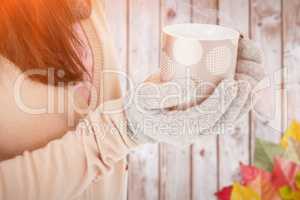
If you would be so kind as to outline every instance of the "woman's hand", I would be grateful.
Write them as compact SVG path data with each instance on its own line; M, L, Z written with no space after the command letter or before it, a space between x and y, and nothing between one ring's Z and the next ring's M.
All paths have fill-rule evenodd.
M198 95L200 87L191 80L175 80L165 83L161 83L157 75L151 76L146 82L141 85L133 92L131 91L127 97L125 110L127 115L129 131L132 139L141 143L162 141L163 142L180 145L193 143L202 135L231 133L235 125L241 118L247 114L253 105L251 92L255 86L264 76L261 50L256 47L252 41L245 39L241 39L239 43L239 48L237 66L237 72L234 80L223 80L216 88L213 94L199 104L197 100L201 99ZM190 101L194 101L194 106L183 109L184 108L176 106Z

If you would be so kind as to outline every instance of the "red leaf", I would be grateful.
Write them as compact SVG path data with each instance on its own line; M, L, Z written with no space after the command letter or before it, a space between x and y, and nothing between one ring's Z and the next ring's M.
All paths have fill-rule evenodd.
M300 172L300 166L295 163L291 161L286 160L279 158L275 158L272 175L272 182L274 186L278 189L284 186L289 186L295 189L295 178L298 172Z
M233 187L232 186L228 186L223 188L221 189L223 190L221 190L214 194L217 196L218 200L230 200Z
M253 189L261 196L261 199L266 200L278 200L280 199L276 190L271 181L271 173L265 171L258 168L254 166L249 166L241 164L240 167L240 173L242 177L242 181L244 185L249 187Z
M247 185L249 183L253 181L258 177L260 176L262 178L266 180L270 180L271 176L270 173L260 169L254 166L245 165L241 163L240 166L240 173L242 177L242 183Z
M259 169L255 168L257 167L245 165L241 163L240 166L240 174L242 177L242 183L244 184L248 184L250 182L254 181L257 177L259 174Z

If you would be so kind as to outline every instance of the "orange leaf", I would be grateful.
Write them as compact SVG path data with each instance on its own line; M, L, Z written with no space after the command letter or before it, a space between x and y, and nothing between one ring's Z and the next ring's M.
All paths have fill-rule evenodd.
M285 148L289 147L288 146L288 141L290 137L299 142L300 142L300 123L295 120L294 120L285 132L284 135L281 140L280 144Z

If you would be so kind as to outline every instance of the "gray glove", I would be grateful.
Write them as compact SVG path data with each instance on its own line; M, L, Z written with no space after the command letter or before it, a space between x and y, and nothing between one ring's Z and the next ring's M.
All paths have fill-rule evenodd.
M251 92L257 83L264 77L261 51L256 47L252 41L245 39L241 39L239 43L237 66L237 72L234 80L225 79L215 89L212 95L203 100L198 94L199 86L195 80L179 79L164 83L158 84L153 81L144 83L130 92L126 97L126 105L125 112L127 116L129 133L131 138L138 143L157 142L163 142L178 145L190 144L194 142L203 135L214 134L223 134L230 133L240 119L248 113L252 106ZM191 103L189 105L177 106L187 102Z

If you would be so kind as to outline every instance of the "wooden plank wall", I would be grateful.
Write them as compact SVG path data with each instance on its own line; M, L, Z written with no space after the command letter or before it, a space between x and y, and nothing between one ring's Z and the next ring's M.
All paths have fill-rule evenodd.
M273 141L278 141L283 130L292 119L300 119L300 15L300 0L150 0L105 0L108 19L120 57L120 63L123 69L135 79L140 81L148 74L158 69L160 58L159 52L160 46L160 33L163 26L176 23L189 22L208 23L225 25L237 29L254 40L264 50L265 71L269 76L270 86L263 91L264 97L259 103L258 109L236 127L234 134L230 136L204 136L200 142L190 147L179 149L163 144L148 145L128 156L129 165L128 184L128 200L201 200L214 199L213 193L223 186L230 184L235 177L240 162L247 163L251 162L253 158L254 140L256 136Z
M286 122L282 125L286 126L291 120L295 119L300 120L300 89L299 85L300 81L300 23L300 0L284 0L282 5L283 11L283 65L285 69L288 69L284 75L285 85L286 103L283 107L287 110L286 118L287 116Z
M160 144L160 161L159 165L160 171L160 199L163 200L172 199L176 200L183 199L190 199L191 195L191 148L187 147L182 149L174 148L173 146L162 144ZM167 0L165 1L161 1L161 27L175 23L183 23L191 21L191 10L189 6L189 0Z

